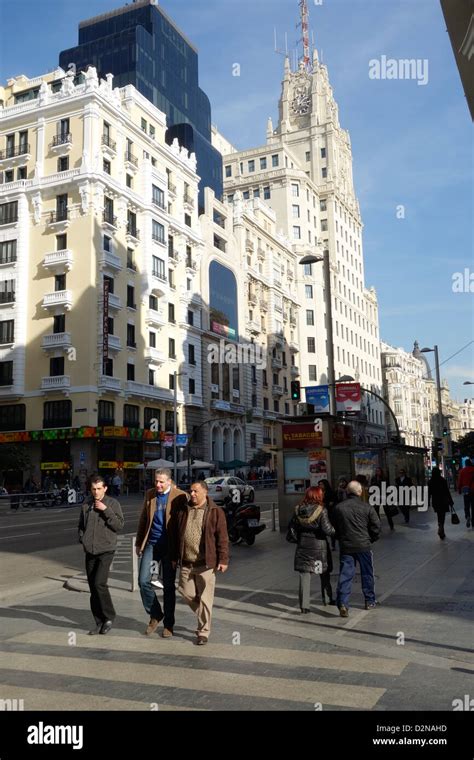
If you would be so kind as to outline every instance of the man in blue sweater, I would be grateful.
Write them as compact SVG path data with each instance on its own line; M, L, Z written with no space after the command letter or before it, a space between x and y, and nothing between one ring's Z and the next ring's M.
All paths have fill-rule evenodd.
M172 567L169 557L167 527L172 511L187 504L187 496L172 483L170 470L162 469L155 472L155 487L146 492L143 508L140 516L135 545L137 555L141 558L139 572L139 585L143 605L150 618L145 634L152 635L156 630L163 619L164 627L162 633L162 638L171 638L173 634L176 596L175 585L176 570ZM162 564L164 607L163 611L150 580L160 560Z

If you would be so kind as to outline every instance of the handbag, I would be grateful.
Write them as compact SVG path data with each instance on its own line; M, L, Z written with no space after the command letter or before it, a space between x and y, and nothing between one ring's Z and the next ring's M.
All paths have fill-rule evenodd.
M288 527L286 536L286 540L291 543L297 543L298 541L296 530L293 522L290 522L289 526Z
M456 512L453 505L451 503L450 507L451 515L451 524L454 525L459 525L460 521L459 517Z

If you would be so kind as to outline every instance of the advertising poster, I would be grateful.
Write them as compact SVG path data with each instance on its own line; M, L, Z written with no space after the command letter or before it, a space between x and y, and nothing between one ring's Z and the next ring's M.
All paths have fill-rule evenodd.
M354 453L354 467L356 475L365 475L369 483L371 479L375 474L376 467L379 467L379 456L378 452L372 451L366 451L360 452L361 451Z
M316 386L305 389L307 403L314 405L314 409L315 413L329 413L330 409L329 402L329 389L328 385L324 385L320 386Z
M311 486L317 486L320 480L327 479L327 453L325 449L318 449L309 452L308 459Z
M336 412L355 413L360 411L361 397L360 383L338 383L336 386Z

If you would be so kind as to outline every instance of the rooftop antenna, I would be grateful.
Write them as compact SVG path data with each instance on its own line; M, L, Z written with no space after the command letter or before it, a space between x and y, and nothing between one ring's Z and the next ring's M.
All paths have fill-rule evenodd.
M287 34L285 31L285 50L278 49L277 44L277 36L276 27L274 27L274 52L278 54L282 55L286 57L288 56L288 43Z
M298 41L303 43L303 61L304 67L309 74L312 70L312 63L310 55L309 28L309 13L307 0L299 0L299 3L301 20L298 26L301 26L302 32L302 38Z

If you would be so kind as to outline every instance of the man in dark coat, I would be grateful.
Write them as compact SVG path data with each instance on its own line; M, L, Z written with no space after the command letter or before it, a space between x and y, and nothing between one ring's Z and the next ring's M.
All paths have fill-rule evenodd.
M117 543L117 533L124 527L124 520L120 503L115 499L106 495L107 488L102 477L98 475L91 478L91 490L92 498L82 505L78 527L79 539L85 551L86 571L91 594L90 605L96 624L96 628L90 631L89 635L102 634L107 634L112 627L115 616L115 610L107 584L109 571L114 556Z
M403 488L411 488L413 484L411 478L406 475L406 471L404 469L400 469L399 475L396 479L395 483L398 489L398 501L400 506L400 510L403 514L405 523L408 524L410 517L410 497L404 495L410 493L406 490L404 494L400 489Z
M336 505L334 512L334 520L337 536L340 546L340 572L337 590L337 603L341 617L348 617L349 612L348 607L351 593L352 583L355 573L356 562L360 564L362 589L365 599L365 609L373 609L376 605L374 582L373 559L370 545L378 539L380 531L380 520L373 506L361 501L362 485L356 481L351 481L347 487L348 499Z
M447 481L442 476L439 467L433 467L431 478L428 484L428 502L433 508L437 515L438 523L438 534L441 540L445 540L445 534L444 527L446 514L454 504Z

